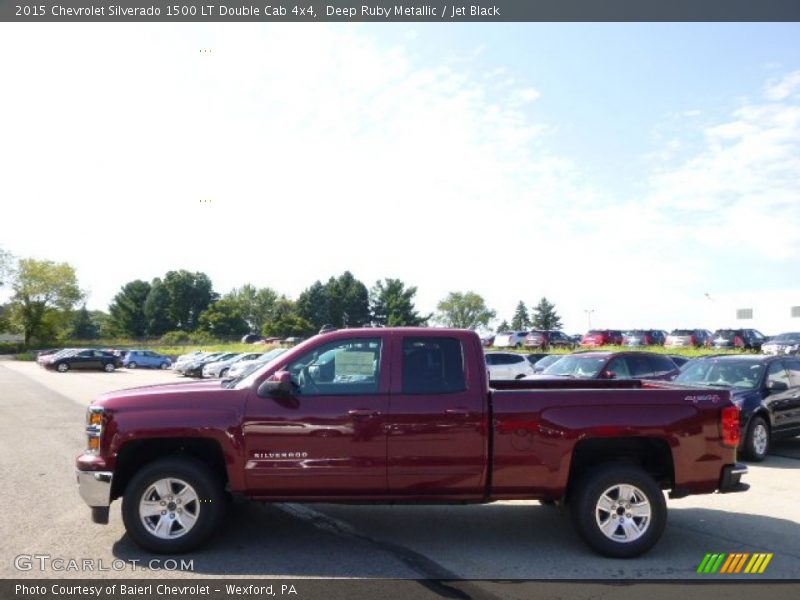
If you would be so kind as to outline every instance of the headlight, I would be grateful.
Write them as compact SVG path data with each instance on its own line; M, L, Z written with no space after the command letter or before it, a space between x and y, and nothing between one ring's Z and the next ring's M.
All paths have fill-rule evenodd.
M86 418L87 450L92 453L98 453L100 446L100 441L105 420L105 410L101 407L91 406L87 409Z

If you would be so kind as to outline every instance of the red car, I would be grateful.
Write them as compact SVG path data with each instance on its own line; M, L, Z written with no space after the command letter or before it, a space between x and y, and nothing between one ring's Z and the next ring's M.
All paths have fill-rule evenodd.
M567 355L549 366L540 374L533 377L539 378L556 377L568 377L582 379L626 379L673 380L680 372L679 367L666 355L648 352L618 352L596 351Z
M582 339L580 345L584 347L594 347L608 345L622 345L623 339L622 331L618 330L594 329L586 333Z

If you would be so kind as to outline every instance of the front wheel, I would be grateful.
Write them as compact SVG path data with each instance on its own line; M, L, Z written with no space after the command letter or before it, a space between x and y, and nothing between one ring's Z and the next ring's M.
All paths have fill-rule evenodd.
M57 365L57 371L63 373L69 371L70 367L68 363L61 363Z
M760 462L764 460L768 453L770 445L770 433L769 428L765 420L760 416L754 416L749 424L744 441L744 454L747 459L754 462Z
M594 469L577 482L569 504L574 528L587 545L602 555L615 558L628 558L638 556L649 550L660 538L666 523L667 510L663 493L651 476L640 468L621 464L611 464Z
M106 363L103 367L104 371L109 373L114 371L116 366L112 363Z
M160 369L163 370L165 370L169 368L170 366L171 365L167 362L162 362L160 365Z
M137 363L133 362L129 362L126 366L130 369L136 369L137 367Z
M123 520L127 531L135 543L148 551L165 554L182 553L195 549L213 533L224 514L225 498L221 482L206 464L198 460L186 457L161 459L146 466L136 474L127 486L122 507Z

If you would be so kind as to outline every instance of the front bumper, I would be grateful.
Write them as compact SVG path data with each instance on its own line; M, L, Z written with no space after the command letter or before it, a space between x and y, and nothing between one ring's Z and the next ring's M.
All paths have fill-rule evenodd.
M92 519L95 523L108 524L109 506L111 502L111 488L113 476L112 472L106 471L84 471L78 470L76 473L79 490L80 495L92 511Z
M749 489L749 484L741 482L741 476L748 474L748 468L739 462L733 465L726 465L723 469L719 487L719 493L730 493L743 492Z

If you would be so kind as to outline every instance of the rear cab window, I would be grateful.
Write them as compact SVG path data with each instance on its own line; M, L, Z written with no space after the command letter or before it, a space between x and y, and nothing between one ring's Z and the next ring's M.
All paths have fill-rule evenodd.
M405 337L402 342L402 385L401 390L403 394L439 394L459 392L466 390L466 378L464 360L464 350L460 340L452 337L427 337Z

